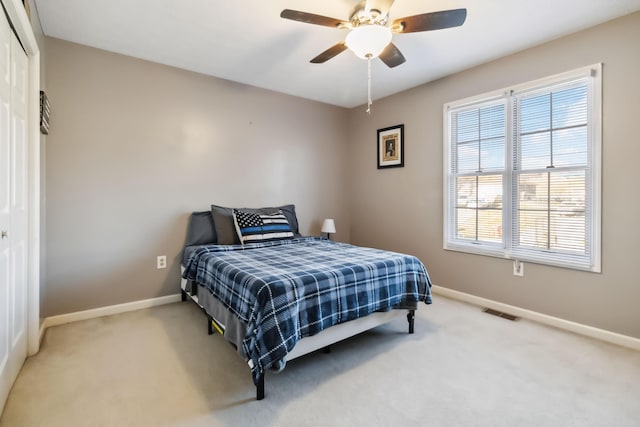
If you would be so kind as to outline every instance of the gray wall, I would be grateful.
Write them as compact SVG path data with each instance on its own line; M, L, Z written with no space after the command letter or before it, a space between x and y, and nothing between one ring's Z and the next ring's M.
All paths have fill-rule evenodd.
M209 209L210 204L255 207L291 203L296 205L302 233L318 235L323 217L335 217L339 240L349 240L349 219L345 185L348 121L348 110L280 94L58 40L47 38L47 88L52 107L51 129L47 142L46 175L47 186L46 211L46 296L41 307L43 317L177 293L179 289L179 254L185 238L188 212ZM168 255L168 270L156 270L155 264L156 255Z
M640 181L640 169L635 165L640 152L635 125L640 108L640 86L636 82L640 61L640 12L375 102L370 117L360 107L349 111L47 38L47 89L53 105L52 130L47 142L46 294L41 315L47 316L176 293L178 284L178 255L185 235L187 213L215 203L233 205L296 203L303 233L318 234L322 217L336 217L339 240L416 254L425 262L435 284L623 334L640 338L640 289L635 272L640 232L634 225L640 205L636 183ZM597 274L526 263L524 278L513 277L511 261L442 250L443 156L442 105L447 102L595 63L604 62L603 185L603 273ZM400 123L405 123L405 168L376 170L376 129ZM155 255L168 254L170 269L155 270Z
M353 243L407 252L418 256L425 262L434 284L588 325L640 338L640 287L636 268L639 258L640 230L638 226L640 168L636 165L640 154L637 126L640 113L640 85L637 80L640 67L640 12L596 27L375 102L373 115L368 117L358 108L351 112L349 137L351 165L349 179L351 183L351 239ZM512 276L512 261L443 250L443 103L562 72L603 61L603 178L602 273L598 274L526 263L523 278ZM405 123L405 168L376 170L376 129L400 123Z

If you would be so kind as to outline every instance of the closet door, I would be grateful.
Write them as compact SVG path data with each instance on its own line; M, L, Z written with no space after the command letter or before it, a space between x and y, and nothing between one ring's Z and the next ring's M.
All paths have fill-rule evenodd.
M3 12L0 17L0 227L0 411L4 404L8 393L26 357L27 343L26 335L27 329L27 262L28 213L27 198L27 117L28 112L27 93L27 75L28 59L16 37L10 29Z

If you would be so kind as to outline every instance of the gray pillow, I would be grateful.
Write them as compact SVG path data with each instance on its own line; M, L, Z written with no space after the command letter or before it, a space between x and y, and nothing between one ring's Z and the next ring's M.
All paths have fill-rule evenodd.
M213 244L217 243L217 236L211 211L203 211L199 212L193 212L190 217L186 236L185 247L195 245Z
M211 213L213 218L214 226L217 236L218 244L227 245L240 244L240 240L237 236L233 222L232 212L232 208L222 207L223 206L211 205Z
M233 219L232 208L212 205L211 210L218 244L225 245L240 244L240 240L237 234ZM268 207L255 209L249 208L240 208L250 212L266 214L273 214L281 210L287 219L292 231L295 235L299 234L299 227L295 211L295 206L291 204L278 207Z
M299 235L299 226L295 210L295 205L291 204L287 204L289 205L285 205L275 208L282 211L287 219L292 230L295 235Z

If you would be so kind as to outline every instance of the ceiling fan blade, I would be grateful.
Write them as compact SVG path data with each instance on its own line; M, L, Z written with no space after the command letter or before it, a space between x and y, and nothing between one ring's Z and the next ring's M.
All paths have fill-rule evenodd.
M384 15L388 14L389 11L395 0L366 0L364 7L365 11L373 10L377 10Z
M393 68L405 62L405 58L401 52L393 43L389 43L387 46L379 56L379 57L389 68Z
M346 28L351 27L349 23L345 21L323 16L295 10L286 9L281 12L280 17L286 19L307 23L337 28Z
M428 31L448 28L460 26L465 22L467 14L467 9L455 9L450 10L421 14L407 17L394 20L391 26L393 32L400 33L406 33Z
M314 58L309 62L313 63L323 63L341 53L347 49L345 42L344 41L336 44L323 52Z

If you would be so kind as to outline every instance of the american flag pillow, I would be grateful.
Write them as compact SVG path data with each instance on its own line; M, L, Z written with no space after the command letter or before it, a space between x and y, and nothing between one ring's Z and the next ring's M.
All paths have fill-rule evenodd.
M233 209L233 218L238 236L242 244L258 242L265 242L286 239L292 239L294 235L288 222L283 212L279 210L275 213L271 214L257 213L241 209Z

